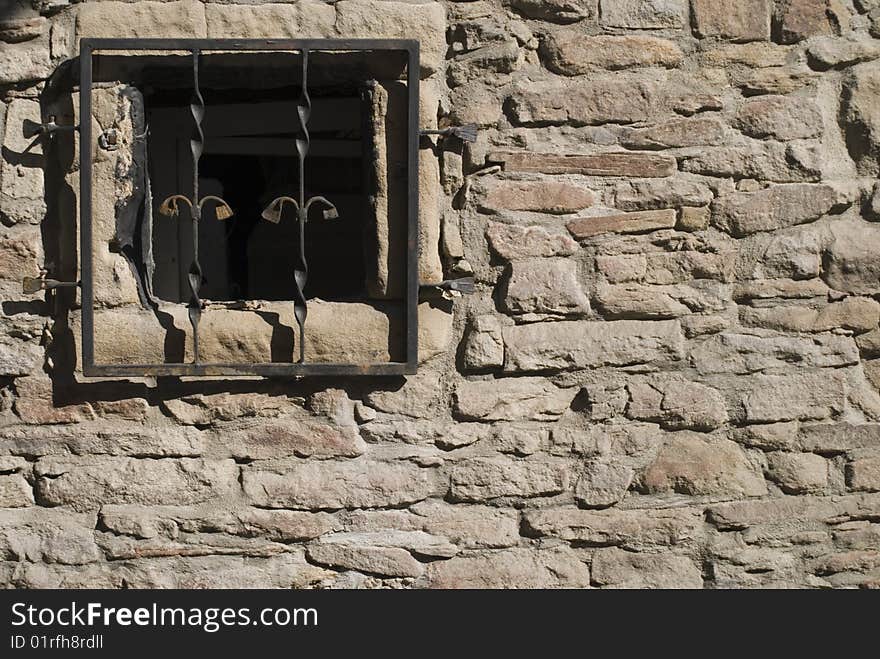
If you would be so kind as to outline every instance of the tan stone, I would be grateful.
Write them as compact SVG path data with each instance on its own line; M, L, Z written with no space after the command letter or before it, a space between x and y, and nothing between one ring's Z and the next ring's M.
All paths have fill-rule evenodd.
M576 321L528 324L505 328L503 332L505 347L505 370L515 372L520 372L593 368L604 365L620 366L643 363L674 361L682 358L683 342L678 321L664 321L648 322L623 320L610 322L596 321Z
M622 211L656 210L683 207L702 207L711 203L714 198L712 191L704 182L680 176L675 176L668 178L629 179L619 182L614 189L615 207Z
M48 78L52 71L48 31L42 37L20 43L6 43L0 39L0 84L7 85L34 81Z
M467 549L511 547L519 543L519 514L515 510L476 505L453 505L437 500L428 500L412 506L410 510L422 520L423 529L429 533L444 536L457 545Z
M476 317L470 325L466 340L463 358L465 366L470 369L477 370L502 366L504 358L504 348L501 331L501 324L496 316L487 314Z
M506 420L556 420L566 410L577 392L570 388L560 388L544 379L527 377L525 378L506 378L495 380L462 381L457 385L454 395L455 410L461 418L487 421Z
M585 217L573 220L566 225L569 230L576 239L581 240L605 233L641 233L674 227L676 223L676 213L672 208L663 210L645 211L599 216Z
M599 14L598 0L508 0L508 4L526 17L560 23L570 23L584 20L591 21L595 20Z
M695 30L699 37L717 37L734 41L768 40L770 36L771 3L767 0L744 0L731 4L720 3L715 0L692 0Z
M570 548L559 548L534 551L517 548L513 548L494 552L472 553L459 555L447 561L438 561L429 565L425 578L427 587L444 589L505 588L586 588L590 586L589 569L580 554Z
M560 155L547 153L511 152L491 152L488 157L489 161L502 163L505 171L518 172L534 172L548 174L579 174L589 176L658 177L672 176L676 168L676 160L668 156L642 153L615 153Z
M0 474L0 508L17 508L30 506L34 505L33 489L22 474Z
M440 2L430 2L419 4L378 0L342 0L334 5L336 10L336 29L338 36L346 38L396 39L414 39L420 41L420 63L422 71L422 77L426 77L442 68L446 51L445 31L446 27L445 10Z
M46 210L43 167L44 163L42 143L38 142L28 153L24 153L33 138L25 138L22 129L25 121L42 122L40 106L37 101L23 98L16 98L9 104L6 114L6 129L3 141L3 157L0 169L0 212L6 224L23 223L38 224L43 220Z
M846 467L846 478L848 487L852 490L872 492L876 492L880 491L880 456L872 455L858 458L848 463Z
M633 79L623 79L619 76L613 79L595 79L587 77L561 82L519 83L510 97L510 110L515 124L526 125L568 124L579 126L609 123L631 123L647 120L651 113L651 102L656 93L656 87L651 83Z
M645 128L631 129L624 133L621 142L626 148L643 149L659 149L714 145L722 144L725 136L724 126L718 119L698 117L696 118L679 119Z
M327 38L336 36L335 31L336 12L333 6L313 0L298 0L289 4L270 3L254 5L224 4L205 4L207 38Z
M808 139L818 137L824 130L822 116L815 102L805 98L767 95L747 100L739 109L736 119L736 125L749 136L759 138L772 138L784 141L798 139Z
M77 510L95 509L106 503L138 503L147 505L184 504L196 503L229 495L238 490L238 468L233 460L173 459L139 459L123 457L101 457L89 456L75 458L51 457L41 458L35 465L36 485L39 500L49 506L67 505Z
M755 192L739 192L721 197L712 205L714 222L717 227L739 237L762 231L768 231L812 221L830 211L837 201L837 195L834 189L827 185L791 184L774 186Z
M508 458L472 458L456 463L451 473L450 497L457 501L477 502L502 497L527 497L548 496L560 493L568 488L569 476L565 463L539 460L516 460Z
M818 309L800 306L760 307L756 308L742 307L740 313L741 322L746 325L786 331L809 332L823 332L842 328L862 332L866 332L875 328L880 320L880 305L874 300L861 297L849 297L842 301L828 304Z
M407 462L382 462L363 458L342 462L304 461L300 460L257 462L242 468L242 485L246 496L255 505L268 508L313 509L333 509L392 506L420 501L433 494L439 494L440 487L431 471Z
M672 554L635 553L613 548L604 548L595 552L591 566L592 581L600 586L618 589L639 589L650 588L673 589L703 589L703 580L700 568L689 557Z
M686 19L687 13L687 0L616 0L606 4L602 8L600 20L600 25L617 28L646 29L678 28L682 27Z
M829 35L833 33L832 26L828 14L829 9L827 0L793 0L785 8L780 21L780 35L783 43L795 43L809 37L819 35Z
M569 256L575 253L578 247L577 243L568 235L560 232L551 233L541 226L533 226L525 227L517 225L489 222L486 234L489 244L494 252L506 260L540 257Z
M782 490L789 494L802 494L824 490L828 484L828 476L829 466L827 461L821 456L808 453L793 453L773 452L768 457L768 477L779 485Z
M767 493L766 485L760 472L751 464L736 443L721 439L705 439L696 434L684 432L676 434L661 450L656 460L647 470L642 478L642 484L648 492L675 492L692 495L708 495L759 496Z
M523 180L493 179L484 184L477 202L479 208L492 212L507 211L530 211L554 214L572 213L593 205L596 197L592 191L584 187L570 183L547 180Z
M43 250L40 227L23 225L15 228L5 228L0 231L0 279L18 282L25 276L36 277L44 264Z
M609 35L587 36L577 29L565 29L552 32L543 45L543 52L549 69L557 73L568 75L578 75L587 73L597 68L615 70L635 67L660 66L671 68L679 65L684 57L682 51L674 42L654 37L636 35L614 36Z
M558 258L554 259L530 259L513 261L510 265L510 271L504 294L504 306L511 314L530 314L581 315L590 311L589 301L578 280L577 263L568 259Z
M134 3L112 0L107 2L93 3L84 3L77 13L76 34L77 38L87 37L96 38L205 38L207 33L204 4L194 0L176 0L168 2L148 1Z
M526 510L522 524L531 536L560 538L564 540L602 546L619 546L626 549L637 550L689 543L699 538L702 521L702 510L685 508L669 509L652 509L650 516L644 510L632 509L582 510L573 507Z

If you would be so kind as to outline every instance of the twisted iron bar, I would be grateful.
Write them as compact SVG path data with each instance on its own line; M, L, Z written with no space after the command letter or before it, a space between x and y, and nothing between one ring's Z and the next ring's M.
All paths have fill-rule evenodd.
M216 218L220 220L228 219L233 213L227 203L218 197L210 195L199 200L199 161L203 152L204 134L201 125L205 115L205 104L200 90L199 73L200 51L193 48L193 93L190 105L190 109L194 122L194 127L190 141L193 171L192 199L178 193L165 199L159 210L164 215L175 217L179 214L179 205L181 201L187 204L190 209L193 247L192 260L187 273L187 278L191 294L188 303L188 316L193 329L194 364L200 363L199 337L199 325L203 304L199 294L203 281L203 273L199 260L199 224L202 212L202 205L208 200L217 202Z
M305 224L308 219L308 212L313 203L319 203L327 207L323 214L325 219L332 219L338 217L338 212L335 206L323 196L314 196L305 200L305 180L304 163L309 150L310 139L307 125L311 114L311 102L308 92L308 49L302 49L302 87L300 97L297 103L297 109L300 125L300 135L296 140L296 146L299 162L299 201L287 196L282 196L273 200L262 213L263 219L275 223L280 222L285 203L290 203L296 208L299 233L299 249L294 262L294 315L299 329L299 363L305 363L305 323L308 312L304 289L308 279L308 265L305 252Z

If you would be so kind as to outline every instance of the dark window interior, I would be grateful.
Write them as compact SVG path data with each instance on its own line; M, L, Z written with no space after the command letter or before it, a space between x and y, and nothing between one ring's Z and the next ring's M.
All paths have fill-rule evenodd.
M298 87L258 94L251 90L202 90L206 104L204 153L200 161L200 195L212 194L223 198L233 209L234 217L218 222L212 204L206 205L201 220L199 254L205 278L200 294L204 299L223 300L254 299L279 300L292 299L294 256L300 248L295 206L286 203L281 221L276 225L261 218L261 211L278 195L298 196L298 160L295 149ZM364 187L361 103L351 90L311 88L312 114L310 121L310 147L306 162L306 196L323 195L339 209L338 219L324 220L320 208L313 208L306 226L306 255L310 271L305 296L332 300L361 299L365 291L364 244ZM154 209L169 195L191 189L192 169L187 153L191 122L187 96L158 92L144 98L151 129L148 142ZM189 296L185 273L191 251L189 216L184 210L178 218L155 216L152 248L157 260L152 285L157 297L174 302L185 302ZM177 152L178 158L162 157Z

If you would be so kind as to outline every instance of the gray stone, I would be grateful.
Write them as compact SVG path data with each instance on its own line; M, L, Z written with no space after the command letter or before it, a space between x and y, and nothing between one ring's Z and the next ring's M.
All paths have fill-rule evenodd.
M739 178L748 178L783 183L809 181L818 181L821 177L818 160L813 157L806 157L792 145L774 142L757 142L726 145L706 148L683 157L680 167L683 171L709 176Z
M847 220L831 224L831 234L833 239L825 255L827 261L822 278L834 289L854 294L873 295L880 289L880 264L874 256L876 247L880 245L880 229L877 225L856 220Z
M678 321L641 322L633 321L596 322L592 321L571 321L567 322L541 323L508 327L503 330L505 349L505 370L513 372L539 372L551 370L583 369L606 365L621 366L656 362L661 363L675 361L683 357L683 339Z
M850 461L846 467L846 481L849 489L857 491L880 492L880 456L874 455L870 455Z
M66 565L80 565L102 560L103 556L94 541L95 515L74 513L69 510L54 510L43 508L33 507L28 508L0 510L0 558L13 561L54 563Z
M852 68L845 80L841 113L846 126L847 147L851 156L856 162L861 173L865 175L876 176L880 170L880 111L873 101L880 89L880 62L869 62ZM880 52L875 52L874 57L880 56Z
M745 236L760 231L768 231L809 222L814 220L829 212L837 202L836 191L829 185L792 184L790 185L777 185L755 192L738 192L718 198L713 204L713 223L719 228L737 237Z
M807 51L813 67L821 70L852 65L874 59L880 56L880 46L873 41L868 39L825 37L819 37L810 41ZM852 71L857 78L868 70L863 67L860 72Z
M858 350L852 338L831 334L812 337L780 336L765 336L724 332L707 339L692 348L689 359L700 374L725 373L735 373L742 374L765 371L781 370L789 366L802 367L839 367L857 364L859 360Z
M421 520L423 529L428 533L442 536L464 549L501 548L513 546L519 543L519 514L516 510L476 505L453 505L437 500L429 500L414 505L409 509Z
M619 589L639 589L650 588L673 589L703 589L702 572L692 559L685 556L672 554L636 553L625 551L615 548L606 548L595 551L591 567L592 582L603 587Z
M24 152L33 138L26 138L21 130L25 121L33 121L38 123L42 121L39 103L33 100L18 97L9 104L6 115L6 129L3 141L4 156L0 170L0 214L6 224L24 223L38 224L43 220L46 210L44 183L42 146L38 144L26 154Z
M504 292L504 306L511 313L522 314L582 315L590 311L589 301L582 289L578 280L577 263L571 260L559 258L555 259L530 259L511 262L509 273Z
M33 490L30 484L21 473L4 473L0 475L0 508L17 508L26 507L34 505L34 501Z

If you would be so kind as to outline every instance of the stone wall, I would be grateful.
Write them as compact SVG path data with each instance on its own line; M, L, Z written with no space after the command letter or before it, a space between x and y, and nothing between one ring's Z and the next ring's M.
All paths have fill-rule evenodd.
M436 3L341 0L337 3L43 2L12 1L0 27L2 169L0 173L0 386L0 581L18 587L877 587L880 583L880 188L880 2L873 0L488 0ZM76 372L78 311L64 296L21 295L18 280L48 263L71 278L77 270L63 247L77 231L59 209L73 200L48 144L26 153L21 121L47 113L46 78L73 55L79 36L328 36L355 34L423 38L423 77L440 89L439 124L475 122L482 127L476 144L437 143L443 193L438 244L447 276L474 272L478 292L453 303L452 329L442 310L424 325L425 362L411 378L281 381L208 379L100 381Z

